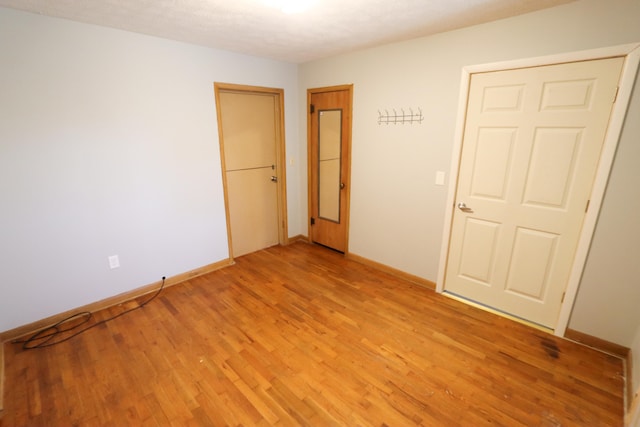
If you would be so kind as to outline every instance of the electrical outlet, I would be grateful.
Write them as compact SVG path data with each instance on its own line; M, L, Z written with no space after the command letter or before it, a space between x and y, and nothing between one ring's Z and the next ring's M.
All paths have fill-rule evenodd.
M113 255L108 257L109 265L110 269L115 269L120 267L119 256L117 255Z

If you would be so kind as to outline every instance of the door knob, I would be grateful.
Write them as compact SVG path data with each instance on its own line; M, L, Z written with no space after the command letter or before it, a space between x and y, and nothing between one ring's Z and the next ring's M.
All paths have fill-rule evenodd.
M340 189L344 189L345 188L345 184L343 183L340 184Z
M467 207L465 203L463 202L461 202L457 204L458 209L459 209L465 212L473 212L471 208Z
M271 176L270 180L273 182L277 182L278 180L277 176Z

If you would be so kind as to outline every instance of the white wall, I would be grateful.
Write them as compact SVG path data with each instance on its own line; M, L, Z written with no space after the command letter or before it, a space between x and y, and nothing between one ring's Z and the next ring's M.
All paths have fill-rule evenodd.
M350 242L350 252L430 280L436 280L447 188L434 185L437 170L449 172L462 66L487 63L640 42L640 0L582 0L554 8L482 25L304 64L300 68L300 141L306 125L305 92L307 88L354 83L354 103ZM615 163L601 219L569 327L629 347L640 325L638 263L638 209L629 209L623 195L639 200L640 171L637 167L640 133L637 124L626 123L620 147L620 154ZM377 109L422 108L426 118L422 125L377 125ZM613 275L607 263L614 258L616 271ZM637 105L640 96L637 89L632 104ZM639 117L635 107L630 117ZM605 237L614 228L613 238Z
M640 168L638 164L640 158L640 78L637 78L627 115L627 119L621 136L595 233L571 319L570 328L580 330L630 348L636 334L633 323L624 313L636 313L636 328L640 323Z
M120 31L0 8L0 272L0 332L64 311L109 297L227 258L227 243L213 81L285 88L287 157L299 159L297 135L297 66ZM288 168L289 230L292 236L307 231L299 229L299 167ZM110 271L106 257L118 254L122 267Z

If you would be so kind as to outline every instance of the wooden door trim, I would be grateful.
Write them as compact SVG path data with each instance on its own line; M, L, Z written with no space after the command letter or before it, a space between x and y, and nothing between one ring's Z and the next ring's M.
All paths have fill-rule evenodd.
M277 183L278 229L278 238L279 244L284 245L288 244L288 226L286 180L286 156L284 112L284 89L226 83L214 82L214 88L220 155L225 211L229 257L230 262L233 262L233 248L229 208L227 178L225 172L226 168L224 150L224 138L221 123L220 92L273 95L276 99L275 105L276 121L276 166L279 173L279 179Z
M346 168L347 172L345 182L346 199L345 208L345 249L344 254L347 255L349 250L350 201L351 179L351 157L352 135L353 97L353 84L346 84L324 87L307 89L307 103L306 107L307 127L307 211L308 240L311 241L312 231L310 222L312 213L312 180L311 173L312 169L311 158L311 141L312 135L310 115L310 108L312 95L329 92L344 91L348 92L351 111L349 111L348 118L349 121L347 126L348 132L343 137L347 145L347 158Z
M444 286L452 225L455 198L466 118L466 110L471 78L474 73L488 72L600 59L615 57L626 57L619 83L619 92L611 113L598 168L592 190L589 209L586 215L564 297L554 332L558 336L564 336L575 300L604 195L609 175L631 95L640 60L640 43L622 45L569 53L463 67L461 79L458 109L450 174L450 182L445 210L445 218L436 286L436 292L441 293L445 291Z

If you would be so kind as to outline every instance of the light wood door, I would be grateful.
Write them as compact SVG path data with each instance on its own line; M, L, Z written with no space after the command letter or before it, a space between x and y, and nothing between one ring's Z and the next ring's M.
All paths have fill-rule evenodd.
M349 198L350 192L350 155L352 100L352 85L308 90L309 114L309 156L309 232L310 240L341 252L346 252L348 245Z
M218 91L220 118L221 145L223 153L231 252L233 257L239 256L278 244L280 239L278 182L281 178L277 149L278 130L278 97L271 93L262 93L231 91Z
M466 120L445 282L446 291L552 329L555 325L572 264L598 163L623 63L623 57L476 74L471 77Z

